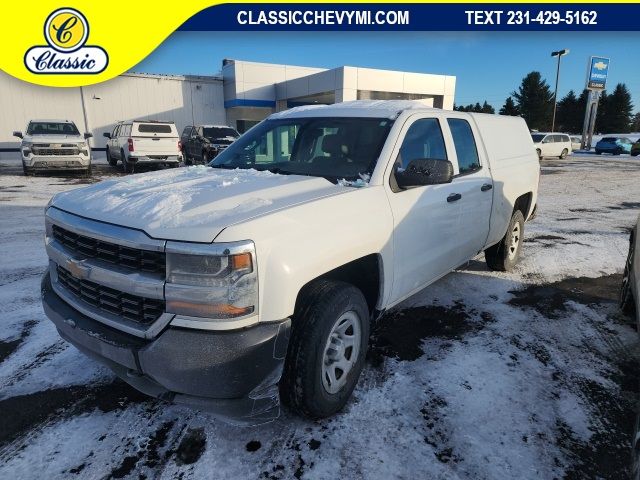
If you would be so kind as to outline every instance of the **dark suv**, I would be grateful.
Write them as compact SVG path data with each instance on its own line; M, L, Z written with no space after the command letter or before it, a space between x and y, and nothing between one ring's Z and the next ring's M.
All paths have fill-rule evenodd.
M195 126L187 126L183 131L181 137L182 150L185 162L188 165L201 162L207 163L223 150L237 139L241 135L234 129L227 126L203 125L197 125Z

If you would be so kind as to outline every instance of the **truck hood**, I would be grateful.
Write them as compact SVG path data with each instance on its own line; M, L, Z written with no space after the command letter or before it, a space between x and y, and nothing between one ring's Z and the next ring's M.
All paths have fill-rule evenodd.
M77 143L86 141L83 136L77 135L25 135L22 141L24 142L41 143L52 143L56 144L61 143Z
M57 194L52 201L51 205L64 211L95 220L142 230L152 237L161 239L196 242L212 242L225 227L287 207L325 197L347 192L352 188L335 185L323 178L288 175L279 175L264 171L248 170L225 170L202 166L196 166L128 176L108 180L86 187Z

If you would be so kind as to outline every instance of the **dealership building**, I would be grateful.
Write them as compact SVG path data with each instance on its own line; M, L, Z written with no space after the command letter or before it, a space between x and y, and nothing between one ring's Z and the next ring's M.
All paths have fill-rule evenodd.
M0 104L3 113L0 117L0 151L10 151L18 148L18 139L10 135L13 130L23 130L30 119L61 118L73 120L80 130L93 133L92 148L104 148L106 142L101 133L110 131L118 121L138 118L174 121L179 129L191 124L227 124L243 132L272 113L297 106L313 104L329 104L343 101L363 99L410 99L419 100L430 106L446 109L453 109L456 77L452 76L384 70L345 66L329 69L229 60L224 60L220 74L215 76L182 76L126 73L104 83L76 88L47 88L25 83L0 71Z

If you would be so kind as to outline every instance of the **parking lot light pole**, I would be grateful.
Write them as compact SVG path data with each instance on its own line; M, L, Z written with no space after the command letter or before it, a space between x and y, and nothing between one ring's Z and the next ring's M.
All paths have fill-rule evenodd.
M557 95L559 79L560 69L561 57L569 53L569 49L564 49L557 51L553 51L551 54L552 57L558 57L557 70L555 86L554 97L553 116L552 123L551 132L555 132L555 125L557 102Z

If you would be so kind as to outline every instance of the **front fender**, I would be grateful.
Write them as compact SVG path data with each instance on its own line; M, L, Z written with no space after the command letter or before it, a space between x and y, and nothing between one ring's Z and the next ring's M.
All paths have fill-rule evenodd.
M386 196L381 185L358 188L336 186L335 188L350 189L343 194L323 198L277 211L227 228L218 235L215 242L225 242L241 239L250 239L255 241L259 284L259 321L274 321L289 317L293 314L298 293L305 284L338 267L369 254L380 254L383 265L392 265L393 220ZM380 276L383 283L379 307L384 305L392 284L393 272L389 269Z

